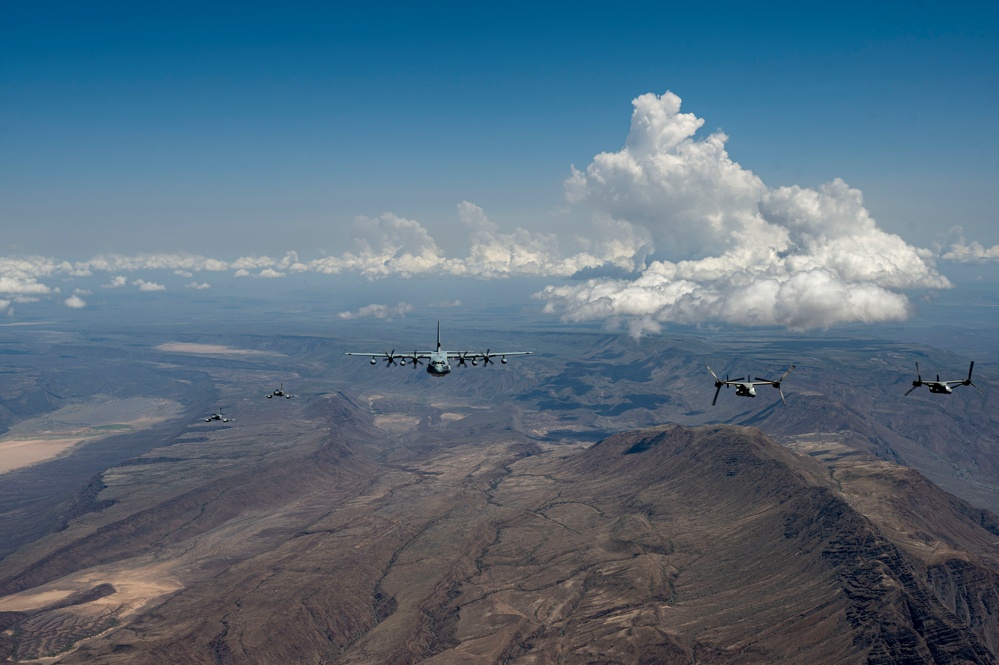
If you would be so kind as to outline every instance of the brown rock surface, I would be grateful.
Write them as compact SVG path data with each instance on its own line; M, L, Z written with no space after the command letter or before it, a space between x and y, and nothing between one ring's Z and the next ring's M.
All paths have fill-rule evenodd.
M475 438L443 419L423 418L406 433L390 417L391 430L379 430L366 409L339 395L305 408L302 426L278 449L265 439L236 441L236 430L218 431L202 458L175 456L168 462L127 467L130 475L105 474L100 500L119 500L77 520L64 533L2 562L0 588L0 615L10 628L0 646L24 658L33 643L57 644L61 624L79 641L59 662L116 663L594 663L993 663L999 639L998 519L941 491L914 472L854 451L838 450L836 441L802 437L782 447L754 428L665 426L617 434L587 449L566 446L543 449L487 413L473 423ZM69 587L72 580L111 584L116 591L92 602L111 602L142 571L166 585L100 620L117 622L105 633L87 639L65 615L88 604L29 606L26 597ZM185 469L188 479L153 492L140 486ZM95 618L90 635L105 629Z

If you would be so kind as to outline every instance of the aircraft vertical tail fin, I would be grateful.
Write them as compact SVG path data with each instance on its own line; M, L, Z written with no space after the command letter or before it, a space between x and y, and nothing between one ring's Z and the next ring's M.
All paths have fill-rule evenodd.
M438 353L441 349L440 328L440 323L438 320L437 329L437 348L436 346Z

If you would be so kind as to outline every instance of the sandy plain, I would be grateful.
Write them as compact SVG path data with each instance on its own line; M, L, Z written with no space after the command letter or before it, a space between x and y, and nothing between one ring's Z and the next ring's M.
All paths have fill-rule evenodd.
M156 350L170 352L192 354L229 355L282 355L264 351L245 349L238 349L223 345L175 342L169 342L155 346Z
M28 652L51 655L23 658L18 660L43 665L56 662L73 651L85 640L104 635L162 598L183 588L183 584L173 575L176 562L151 562L139 563L132 561L124 565L101 566L78 573L48 584L0 599L0 612L30 612L34 614L25 627L39 633ZM111 593L85 602L73 602L73 598L97 589L103 585L112 586Z
M86 403L70 405L45 416L31 419L18 424L10 429L9 436L0 440L0 474L54 458L67 452L80 443L149 428L180 413L180 404L171 400L141 397L121 399L99 396Z
M174 562L166 563L152 563L137 566L133 560L126 565L115 565L91 569L30 590L0 598L0 611L26 611L38 609L55 604L74 594L105 583L113 585L117 591L112 595L86 604L105 606L116 609L120 617L130 616L153 600L183 587L173 575Z

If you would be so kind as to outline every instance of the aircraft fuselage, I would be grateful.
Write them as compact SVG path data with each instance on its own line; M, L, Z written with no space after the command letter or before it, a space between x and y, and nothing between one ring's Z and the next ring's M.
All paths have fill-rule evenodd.
M751 397L755 397L756 395L755 387L750 384L736 384L736 395L739 396Z
M447 358L447 353L439 348L438 351L430 353L426 372L432 376L439 377L445 376L451 372L451 366Z

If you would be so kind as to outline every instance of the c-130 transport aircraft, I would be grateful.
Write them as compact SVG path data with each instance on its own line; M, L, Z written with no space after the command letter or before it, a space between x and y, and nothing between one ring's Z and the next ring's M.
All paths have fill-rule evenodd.
M387 367L396 364L397 359L400 366L405 366L409 361L415 369L423 360L428 361L426 370L431 376L442 377L450 373L452 369L449 359L457 359L459 367L464 367L468 361L475 367L480 360L484 367L492 363L492 358L499 357L502 364L507 364L507 356L529 355L533 353L529 351L493 352L489 349L483 353L478 353L467 351L456 352L443 350L440 335L440 324L438 321L437 332L437 344L436 351L415 351L411 354L396 354L394 349L389 352L373 353L349 352L344 355L357 356L370 356L370 364L375 365L379 359L385 360Z

